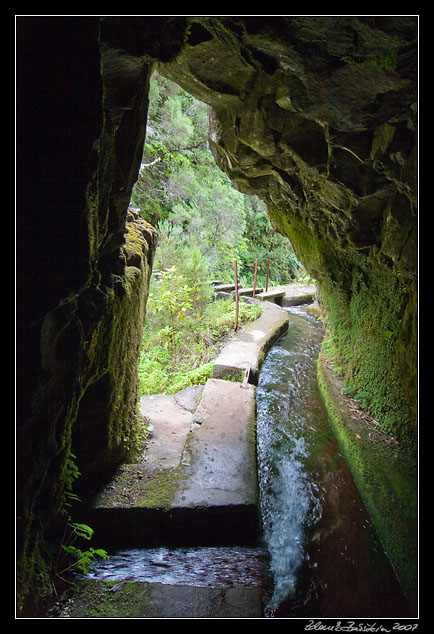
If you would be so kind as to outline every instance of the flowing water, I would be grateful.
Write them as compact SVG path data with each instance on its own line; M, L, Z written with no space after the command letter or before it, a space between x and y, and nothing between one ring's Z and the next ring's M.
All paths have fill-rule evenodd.
M316 362L323 334L321 324L301 309L290 308L291 320L288 331L270 351L262 367L257 392L258 469L264 540L263 547L160 548L127 550L111 554L110 560L97 562L88 576L95 578L125 579L172 584L227 587L236 586L259 587L266 599L265 617L297 618L324 617L409 617L407 604L390 564L383 551L345 462L340 454L319 395L316 380Z
M192 585L200 587L238 587L242 586L259 588L264 591L269 580L269 571L268 556L264 548L240 547L206 547L170 548L162 547L147 549L133 549L123 550L111 555L109 560L103 560L97 563L87 577L93 578L115 580L119 579L168 584Z
M301 617L389 617L408 616L408 606L389 561L386 557L346 464L340 453L319 394L316 378L316 363L323 334L321 324L300 308L290 308L291 320L287 334L271 349L261 370L257 394L258 460L264 537L270 554L270 566L274 583L273 592L266 609L266 616Z

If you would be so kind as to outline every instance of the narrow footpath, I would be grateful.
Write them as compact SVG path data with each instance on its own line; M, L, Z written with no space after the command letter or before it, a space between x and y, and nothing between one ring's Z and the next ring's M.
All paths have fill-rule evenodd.
M94 529L97 538L109 552L127 548L248 545L257 546L260 542L260 523L256 455L256 387L260 366L268 350L288 328L289 314L273 301L264 301L261 317L234 337L222 350L214 365L213 377L203 386L193 386L173 395L144 396L140 400L140 411L153 430L140 462L120 466L112 481L92 500L82 519ZM261 618L263 614L263 598L258 587L204 587L172 585L128 580L122 583L91 579L82 579L77 582L69 618ZM311 302L314 297L314 287L311 293Z

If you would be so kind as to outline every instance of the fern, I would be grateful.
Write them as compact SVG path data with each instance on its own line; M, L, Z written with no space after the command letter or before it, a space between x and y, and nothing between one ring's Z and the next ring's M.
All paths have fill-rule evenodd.
M108 559L109 557L107 553L104 549L95 549L91 547L87 550L83 550L74 545L77 538L88 540L92 538L94 531L91 527L83 523L76 522L72 522L69 510L73 502L81 502L80 498L72 490L74 481L79 478L80 472L75 462L76 457L72 452L68 452L65 462L63 475L64 487L60 507L60 512L67 516L67 522L65 527L63 539L59 549L56 564L56 570L59 566L60 553L65 553L74 560L59 572L55 573L60 576L73 568L79 569L85 574L87 573L90 565L96 556ZM69 528L69 534L67 538L66 537Z
M105 559L109 559L107 552L102 548L95 549L90 546L88 550L83 550L75 546L72 544L61 544L61 550L74 559L74 560L56 575L60 576L73 568L80 569L83 574L87 574L89 567L95 558L96 557L100 557ZM74 542L78 538L82 538L87 540L91 539L94 533L92 528L85 524L72 522L67 525L70 529L70 534L68 540Z

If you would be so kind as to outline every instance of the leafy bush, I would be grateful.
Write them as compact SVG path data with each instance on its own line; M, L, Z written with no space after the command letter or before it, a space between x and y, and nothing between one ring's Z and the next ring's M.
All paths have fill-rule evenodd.
M216 300L203 307L188 310L187 317L176 324L175 348L172 347L172 333L160 321L153 319L155 306L161 301L153 296L150 303L149 320L145 327L139 367L140 395L161 393L172 394L190 385L204 384L212 374L213 362L225 340L233 333L235 322L235 302L231 299ZM243 325L258 318L262 310L260 306L239 302L239 324Z
M271 256L270 269L270 284L287 284L295 277L301 267L287 238L275 232L268 217L265 203L257 197L241 193L233 186L229 176L217 167L208 142L208 107L194 98L176 84L154 72L150 85L150 100L146 139L139 176L132 193L131 204L140 209L143 218L159 229L160 238L154 266L164 270L188 257L194 247L204 260L212 277L228 283L232 278L234 259L238 262L240 280L248 286L252 285L256 257L258 259L257 284L265 285L268 257Z

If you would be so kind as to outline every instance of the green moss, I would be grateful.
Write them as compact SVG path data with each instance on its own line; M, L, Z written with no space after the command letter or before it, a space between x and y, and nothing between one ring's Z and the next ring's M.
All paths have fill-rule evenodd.
M118 581L104 581L82 580L76 584L73 602L65 607L62 616L76 618L140 618L143 613L143 609L151 595L152 587L146 584L129 581L124 582L122 586L117 589Z
M351 288L331 288L330 283L321 285L320 289L327 315L327 332L333 343L329 350L344 382L353 386L356 393L363 394L368 411L381 423L383 429L411 448L416 449L416 391L417 387L416 366L415 297L401 282L397 275L374 262L368 263L354 254L346 258L346 266L351 268Z
M179 482L182 477L181 467L161 469L149 469L143 462L133 464L124 464L105 490L99 494L97 507L110 508L116 507L123 508L134 507L166 509L171 508L175 494L178 489Z
M326 357L323 352L318 359L318 380L321 393L329 415L329 419L341 451L347 462L380 539L396 571L406 595L413 607L417 606L417 525L418 521L417 508L417 468L413 457L408 453L374 428L370 428L364 419L358 419L348 407L342 394L342 385L333 374L326 362Z
M212 375L216 378L232 382L242 382L244 378L245 374L245 370L233 367L225 367L219 366L218 374Z
M290 239L297 256L316 280L323 307L328 352L336 370L346 385L353 385L356 394L362 394L369 413L379 421L384 431L392 434L401 443L413 451L417 451L417 291L402 275L401 271L389 268L383 263L374 249L369 252L342 249L327 235L321 235L309 225L291 215L272 208L270 212L277 225ZM392 137L389 129L386 138ZM330 214L331 225L334 220Z
M42 555L39 545L37 545L18 560L17 568L16 580L17 586L17 615L24 617L33 617L38 615L45 603L51 597L52 591L52 579L50 567L46 557Z
M45 431L35 447L41 458L35 465L32 478L20 484L20 515L17 585L18 601L27 611L40 609L43 599L53 590L50 579L53 553L57 552L56 548L45 550L43 538L48 530L52 539L60 539L65 519L65 490L71 489L71 451L77 455L78 469L88 477L102 474L127 457L134 427L137 423L138 374L137 369L148 287L149 264L151 259L154 237L149 233L149 244L134 224L127 239L129 252L135 266L125 266L124 275L101 277L97 275L83 288L46 315L41 334L42 366L46 373L45 381L34 400L34 417ZM99 241L96 225L90 228L91 249L97 252ZM21 458L28 461L34 458L29 455Z
M145 486L143 487L137 500L137 506L149 508L163 508L167 509L171 508L175 494L178 490L179 480L182 476L179 468L159 470L153 474L151 479L147 481Z

